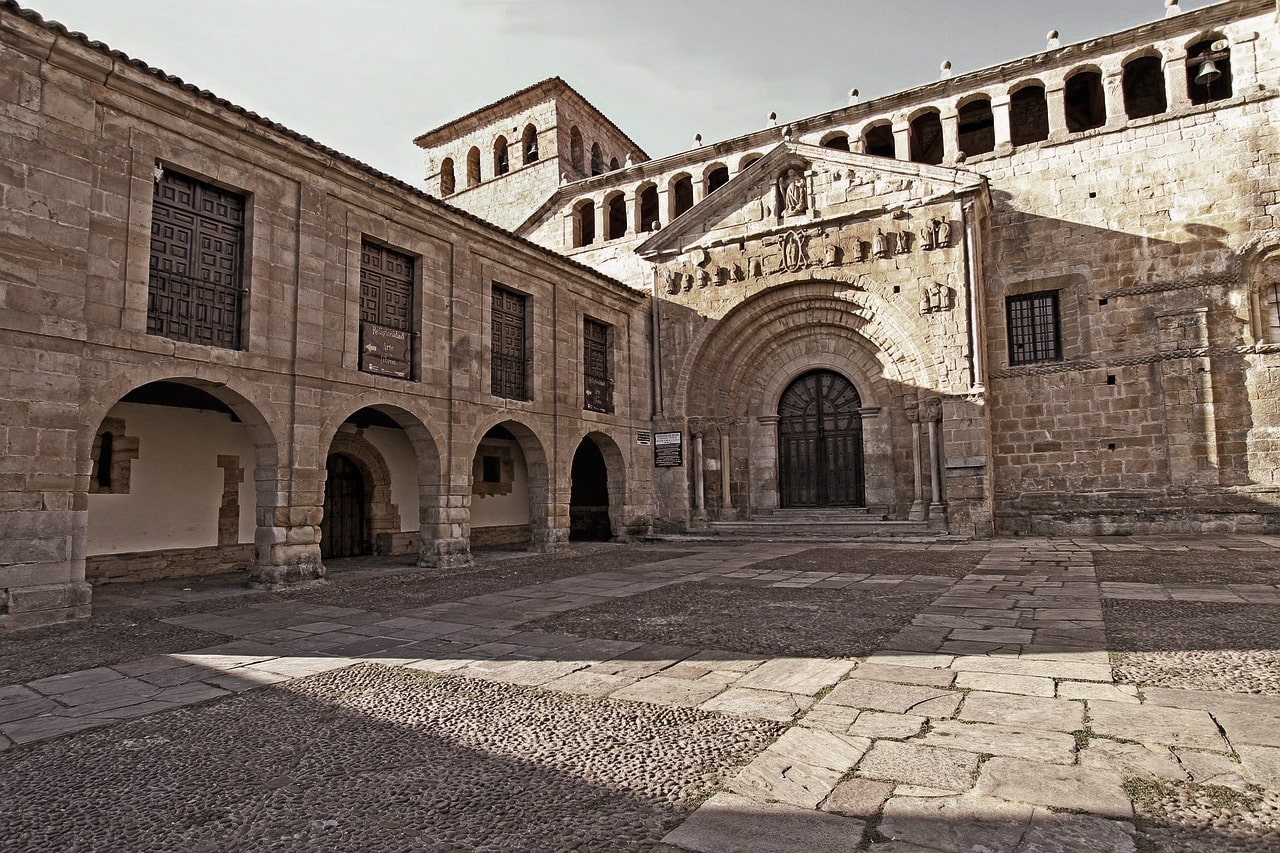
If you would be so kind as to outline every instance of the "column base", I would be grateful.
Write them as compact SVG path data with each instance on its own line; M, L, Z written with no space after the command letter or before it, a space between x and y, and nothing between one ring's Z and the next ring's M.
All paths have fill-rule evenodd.
M4 612L0 612L0 631L18 630L62 623L86 618L91 615L92 585L83 581L10 588L0 604L5 605Z
M945 532L948 528L948 520L946 514L946 504L930 504L928 512L928 526L930 530L941 531Z
M911 521L922 521L926 519L928 515L927 506L921 499L913 502L910 508L908 518Z

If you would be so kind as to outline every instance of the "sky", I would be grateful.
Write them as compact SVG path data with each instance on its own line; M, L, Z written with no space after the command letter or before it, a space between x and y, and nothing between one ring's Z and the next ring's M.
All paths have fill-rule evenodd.
M547 77L562 76L654 158L689 148L696 133L707 143L763 128L771 111L784 123L846 105L850 88L858 87L864 100L935 81L945 59L957 75L1042 51L1048 30L1057 29L1064 46L1164 17L1164 0L763 0L220 0L18 0L25 7L417 186L423 186L424 161L412 138ZM1211 0L1180 0L1184 11L1211 5Z

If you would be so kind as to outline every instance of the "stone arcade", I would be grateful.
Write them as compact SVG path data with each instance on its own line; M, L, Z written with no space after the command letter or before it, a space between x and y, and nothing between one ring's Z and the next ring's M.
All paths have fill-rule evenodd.
M552 550L572 537L611 538L802 518L976 537L1020 533L1276 530L1280 514L1280 145L1276 138L1280 37L1275 0L1231 0L1139 27L996 66L738 137L653 159L563 80L548 79L417 138L427 160L426 193L4 1L0 3L0 100L3 104L0 438L0 626L21 627L88 615L91 583L249 568L253 582L271 587L323 576L324 560L358 554L415 554L423 567L467 562L473 545L507 543Z

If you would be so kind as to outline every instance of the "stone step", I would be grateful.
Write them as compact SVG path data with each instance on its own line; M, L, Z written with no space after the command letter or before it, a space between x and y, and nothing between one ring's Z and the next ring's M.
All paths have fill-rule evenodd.
M886 520L869 518L858 520L824 520L808 518L785 519L774 518L732 522L710 522L707 530L716 536L743 539L799 539L821 541L839 541L853 538L931 535L938 535L938 531L930 530L927 522Z

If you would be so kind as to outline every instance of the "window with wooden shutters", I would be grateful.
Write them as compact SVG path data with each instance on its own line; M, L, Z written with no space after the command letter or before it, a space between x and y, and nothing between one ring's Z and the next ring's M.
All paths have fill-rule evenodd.
M240 348L243 293L243 252L245 205L243 196L165 169L155 185L151 231L147 332L172 339L232 349Z
M588 318L584 318L584 351L583 356L585 409L605 413L613 413L612 386L609 373L608 349L610 326Z
M526 343L527 300L525 296L495 285L492 292L492 393L496 396L524 401L529 399L527 377L528 361Z
M405 379L412 378L413 291L414 263L412 257L368 241L362 243L360 289L361 349L360 368L365 371Z
M1009 365L1017 365L1061 359L1057 291L1043 291L1023 295L1007 297L1007 311L1009 335Z

